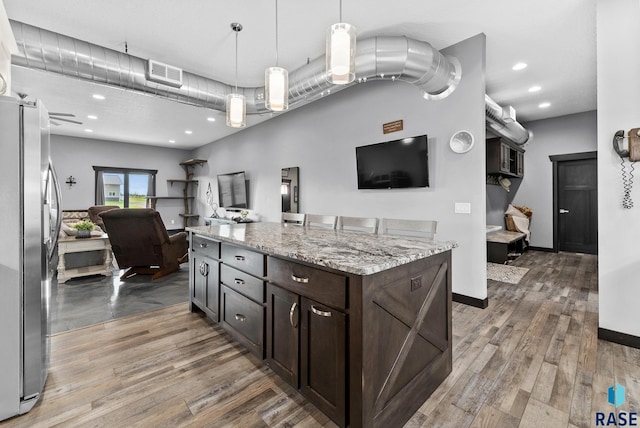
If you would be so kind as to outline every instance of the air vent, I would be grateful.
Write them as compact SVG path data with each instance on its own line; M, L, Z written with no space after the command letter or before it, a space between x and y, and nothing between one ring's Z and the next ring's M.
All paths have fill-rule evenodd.
M152 60L148 60L147 75L148 80L168 85L174 87L182 87L182 70L178 68Z

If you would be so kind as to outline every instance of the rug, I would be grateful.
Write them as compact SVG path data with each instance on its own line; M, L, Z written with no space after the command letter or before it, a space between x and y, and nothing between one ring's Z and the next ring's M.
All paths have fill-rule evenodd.
M493 263L487 263L487 278L493 280L513 284L518 284L522 278L529 270L529 268L518 267Z

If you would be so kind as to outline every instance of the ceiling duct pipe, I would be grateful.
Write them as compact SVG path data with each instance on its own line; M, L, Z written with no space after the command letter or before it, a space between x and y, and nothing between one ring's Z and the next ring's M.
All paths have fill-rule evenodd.
M225 111L225 96L234 89L231 85L183 71L181 87L174 87L147 80L147 60L12 20L11 24L19 49L19 54L12 57L12 65L43 70L93 82L153 95L192 105ZM356 57L356 68L359 82L375 79L400 80L413 84L424 91L425 99L443 99L454 90L460 80L461 72L457 60L447 58L427 43L403 37L376 37L358 41ZM289 73L289 100L291 106L299 105L336 92L350 85L333 85L326 80L325 61L323 56ZM238 92L246 96L248 114L272 113L264 105L264 87L238 88Z
M233 90L233 86L209 78L182 71L182 85L176 87L157 83L148 79L148 61L125 53L93 44L16 21L9 20L20 52L12 57L12 65L56 73L71 77L152 95L187 104L225 112L225 96ZM289 91L290 109L342 90L346 87L371 80L401 80L414 85L423 91L426 99L435 100L444 98L454 91L461 79L461 68L456 58L446 57L428 43L401 37L374 37L358 41L356 56L357 81L349 85L333 85L327 81L324 55L289 73ZM502 136L521 145L528 140L530 133L516 122L506 124L502 119L502 108L486 96L487 127ZM247 99L247 114L261 114L272 113L264 105L264 87L237 88Z
M522 145L529 141L532 137L532 132L524 128L520 123L516 121L515 114L515 110L510 106L503 108L487 95L485 95L485 108L486 124L487 128L498 135L507 139L515 144Z

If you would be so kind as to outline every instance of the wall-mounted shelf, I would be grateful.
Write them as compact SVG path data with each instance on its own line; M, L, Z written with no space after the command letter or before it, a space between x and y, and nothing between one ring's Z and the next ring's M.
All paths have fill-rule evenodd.
M180 164L185 170L185 179L167 179L167 181L172 187L174 183L179 183L183 185L183 196L151 196L147 197L150 203L151 208L155 209L157 200L169 200L171 199L184 201L184 212L179 214L183 219L183 228L187 228L189 219L195 219L199 218L199 215L191 213L190 201L196 198L189 195L189 186L192 184L198 184L198 180L192 180L193 173L190 168L207 163L207 160L201 159L191 159L180 163Z

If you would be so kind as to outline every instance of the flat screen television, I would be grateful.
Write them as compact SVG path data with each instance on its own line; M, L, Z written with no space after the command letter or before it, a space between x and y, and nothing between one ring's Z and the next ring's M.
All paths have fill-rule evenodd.
M356 153L358 184L358 189L379 189L429 187L427 134L413 137L394 140L376 144L356 147Z
M244 171L218 175L217 177L219 201L219 206L226 208L241 208L248 209L248 203L245 175Z

